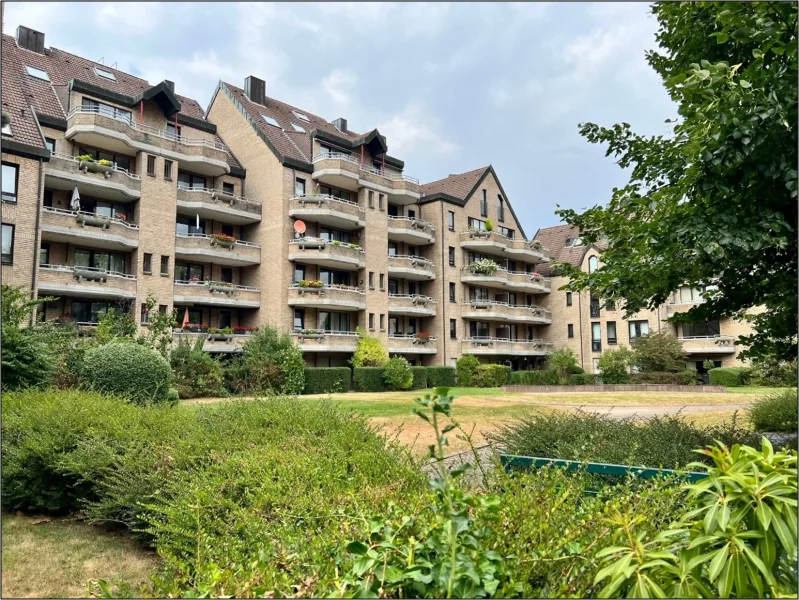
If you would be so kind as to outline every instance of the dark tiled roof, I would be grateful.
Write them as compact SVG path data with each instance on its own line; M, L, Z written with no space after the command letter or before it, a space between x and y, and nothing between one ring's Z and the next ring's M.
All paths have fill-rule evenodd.
M421 193L422 197L438 194L445 194L461 200L465 200L469 194L490 166L488 166L459 174L450 175L446 178L421 185Z
M579 237L579 230L575 227L568 225L560 225L547 228L539 229L534 238L542 243L544 247L550 251L550 257L551 263L558 262L571 264L579 268L589 246L580 245L575 247L567 246L567 240L573 239ZM539 264L539 271L543 275L550 276L550 264Z

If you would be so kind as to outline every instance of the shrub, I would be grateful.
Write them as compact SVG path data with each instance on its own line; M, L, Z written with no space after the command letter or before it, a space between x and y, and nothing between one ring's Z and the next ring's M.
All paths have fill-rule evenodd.
M471 385L475 387L488 388L501 387L509 383L511 374L511 370L509 366L497 364L478 365L477 372L471 377Z
M636 366L640 372L679 372L685 369L686 355L679 340L673 335L666 333L652 333L646 336L636 337L632 343L633 351L632 364Z
M767 432L796 432L799 425L797 421L797 390L793 389L774 393L758 399L750 410L750 418L752 425L756 431Z
M457 377L458 385L465 387L472 386L472 379L476 373L480 363L479 359L475 356L471 355L463 355L456 361Z
M105 344L115 340L122 341L132 342L135 338L137 327L135 322L129 314L112 308L99 319L96 334L97 341L101 344Z
M383 369L383 377L386 390L410 390L413 383L413 375L410 365L405 357L394 357L389 359Z
M608 349L601 353L598 364L600 379L603 384L624 384L629 383L630 377L628 369L632 356L631 351L625 347L620 347L617 349Z
M233 394L245 394L249 388L249 372L242 356L235 356L230 358L223 364L222 369L223 386L226 391Z
M729 387L739 387L745 385L745 380L749 370L744 367L720 367L708 370L709 379L711 384Z
M578 373L583 371L577 362L577 356L571 349L566 348L548 352L546 358L548 368L554 371L561 382L565 382L569 375Z
M177 345L171 352L170 361L174 379L174 384L180 398L188 398L217 395L221 392L223 378L221 365L203 350L204 338L200 337L193 346L187 339L180 339Z
M511 373L511 384L516 385L529 385L533 386L544 385L559 385L560 381L558 375L555 371L547 369L548 370L538 370L518 371Z
M677 372L648 372L634 373L630 375L630 383L635 384L656 384L679 385L697 385L699 382L697 376L697 371L688 369Z
M378 392L385 391L385 386L382 367L358 367L353 370L353 386L356 391L369 392Z
M428 379L427 370L429 368L422 366L412 366L411 368L413 379L411 389L423 389L427 388L428 384L427 379Z
M13 390L44 386L48 384L55 370L51 357L42 345L38 343L31 330L8 327L2 327L2 357L1 361L3 385L4 389Z
M81 383L97 392L116 395L140 404L165 401L169 389L172 377L169 363L157 353L144 346L133 343L111 343L93 348L86 353L81 373Z
M290 395L300 394L304 388L305 362L300 349L294 342L290 335L281 333L269 325L262 327L249 338L243 346L243 363L247 370L247 391L257 393L276 393Z
M457 373L455 367L443 366L428 366L427 371L428 387L432 388L443 387L451 387L456 385L457 377Z
M567 377L566 384L569 385L596 385L597 383L598 376L594 374L586 373L580 374L572 374Z
M350 362L353 367L381 367L385 365L388 360L388 353L378 338L369 335L362 329L358 327L358 341L356 349Z
M349 391L351 384L351 370L347 367L316 367L316 368L305 368L305 383L303 394L341 393Z
M749 375L749 383L752 385L768 387L797 387L797 361L778 361L773 360L759 360L752 365Z

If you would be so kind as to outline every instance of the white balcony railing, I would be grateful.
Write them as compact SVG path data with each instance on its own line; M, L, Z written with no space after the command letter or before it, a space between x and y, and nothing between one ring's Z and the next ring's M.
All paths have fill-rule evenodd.
M138 230L139 226L117 217L107 217L90 212L84 211L77 211L48 207L43 207L42 212L76 217L76 221L79 216L99 218L105 220L110 224L122 226L132 230Z
M213 236L209 234L189 233L177 233L176 236L178 238L195 239L203 239L212 240ZM234 249L237 246L241 246L255 248L261 248L260 244L245 241L237 239L233 244L231 244Z
M131 179L140 181L140 176L132 173L126 169L119 167L116 163L112 163L110 167L114 172L119 173ZM59 159L73 162L79 166L81 162L78 157L66 154L56 152L52 152L51 156Z
M380 176L392 181L407 181L411 183L420 184L420 181L416 178L405 175L400 173L396 174L386 174L383 170L368 165L362 164L359 156L346 153L334 152L323 152L313 158L312 162L314 163L329 159L340 160L344 160L358 165L360 170Z
M202 194L210 196L214 199L231 203L244 205L240 207L251 212L260 212L261 208L261 203L242 196L227 193L223 191L214 188L196 187L186 185L178 182L178 190L182 192Z
M137 276L109 270L103 268L84 266L76 266L52 264L40 264L38 269L46 271L75 272L76 268L80 271L85 271L122 279L135 281Z

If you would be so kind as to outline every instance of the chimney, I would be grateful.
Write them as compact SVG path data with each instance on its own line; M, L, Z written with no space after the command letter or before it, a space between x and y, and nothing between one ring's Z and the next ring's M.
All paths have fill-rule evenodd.
M347 120L343 118L337 118L337 119L333 121L333 125L340 131L344 133L347 133Z
M16 38L17 44L19 47L44 55L44 48L45 34L21 25L17 27Z
M244 87L245 93L249 100L257 104L265 105L265 82L251 75L246 78Z
M174 93L174 81L164 80L164 82L163 82L168 89L173 93Z

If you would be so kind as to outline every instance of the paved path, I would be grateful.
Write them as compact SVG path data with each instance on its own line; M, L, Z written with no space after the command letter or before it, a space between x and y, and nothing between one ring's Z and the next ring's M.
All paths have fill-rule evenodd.
M535 403L536 406L552 408L577 410L578 408L584 412L590 412L607 415L613 418L623 418L631 416L648 417L657 415L683 413L681 414L723 411L730 410L744 410L749 408L753 405L749 403L702 405L626 405L612 406L565 404Z

